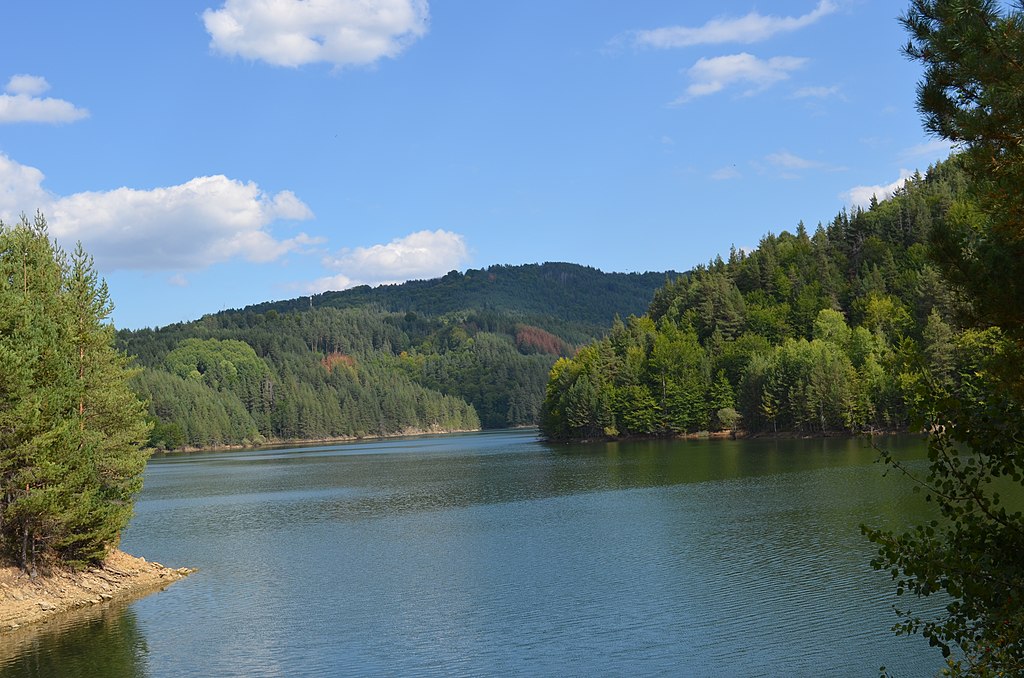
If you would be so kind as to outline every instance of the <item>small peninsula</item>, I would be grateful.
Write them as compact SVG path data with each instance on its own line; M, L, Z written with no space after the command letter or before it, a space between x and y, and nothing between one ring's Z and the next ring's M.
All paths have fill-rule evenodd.
M0 567L0 635L30 624L46 622L62 614L117 600L130 599L161 590L170 584L191 574L194 570L186 568L172 568L115 550L103 562L81 571L57 569L45 575L30 577L21 568L14 566Z

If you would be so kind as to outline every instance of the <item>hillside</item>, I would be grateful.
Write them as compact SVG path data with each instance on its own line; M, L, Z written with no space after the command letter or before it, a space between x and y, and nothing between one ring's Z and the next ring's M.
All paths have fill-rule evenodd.
M929 236L963 194L966 178L954 158L913 177L892 198L851 213L842 213L810 234L801 222L794 233L767 234L752 253L735 251L670 282L656 293L646 314L613 324L608 336L555 365L545 400L543 430L554 439L685 434L721 430L817 432L904 429L910 422L919 388L949 385L985 352L985 335L958 332L956 302L929 256Z
M513 317L544 328L573 343L580 343L600 334L614 316L641 313L649 302L653 292L676 272L606 273L594 268L570 263L547 262L515 266L496 265L483 269L470 269L463 273L452 271L441 278L374 287L363 286L284 301L264 303L248 307L242 312L264 313L272 309L280 313L320 308L356 308L375 307L392 312L412 312L432 317L442 316L468 310L484 311Z
M143 369L134 381L138 391L149 400L154 428L151 443L160 449L258 443L270 440L324 439L537 424L548 371L559 356L571 355L577 346L595 340L614 318L642 312L656 290L675 273L621 274L566 263L548 263L452 272L442 278L374 288L360 288L230 310L162 328L119 332L119 344Z

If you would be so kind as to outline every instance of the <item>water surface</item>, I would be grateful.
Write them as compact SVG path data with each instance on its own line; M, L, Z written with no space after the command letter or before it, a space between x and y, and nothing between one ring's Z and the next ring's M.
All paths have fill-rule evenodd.
M892 585L867 565L873 550L858 532L859 523L899 526L920 517L920 509L900 478L883 478L876 451L864 440L659 441L565 446L546 445L528 430L294 448L153 458L147 469L145 489L122 545L126 551L173 566L199 567L199 572L158 594L0 643L0 676L599 675L746 676L874 676L883 663L902 676L931 675L942 666L939 655L918 638L893 637ZM911 461L924 455L919 440L886 439Z

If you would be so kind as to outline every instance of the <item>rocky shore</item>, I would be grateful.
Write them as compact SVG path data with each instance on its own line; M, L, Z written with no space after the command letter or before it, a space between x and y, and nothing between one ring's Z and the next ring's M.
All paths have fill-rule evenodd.
M48 620L63 613L115 600L131 598L157 591L193 572L187 568L171 568L114 550L102 565L78 572L61 570L31 579L21 569L14 567L0 567L0 635L26 625Z

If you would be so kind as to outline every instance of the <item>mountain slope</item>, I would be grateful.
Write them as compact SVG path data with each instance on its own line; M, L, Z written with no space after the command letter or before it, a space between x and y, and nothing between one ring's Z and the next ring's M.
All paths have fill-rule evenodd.
M440 279L373 288L362 288L264 304L209 315L193 322L119 333L119 343L143 368L135 387L150 401L154 446L168 448L262 442L268 440L315 439L537 424L547 374L557 357L572 354L574 346L593 341L615 317L641 312L672 273L608 274L576 264L500 266L449 274Z
M957 333L955 300L929 257L929 236L964 193L965 177L955 158L911 178L892 198L851 214L844 212L810 235L801 223L795 233L767 234L753 253L732 252L727 262L720 259L671 281L656 293L646 315L613 325L607 337L554 366L544 406L543 429L552 438L672 435L710 430L823 432L906 428L913 414L916 391L926 383L938 388L950 383L974 362L984 341Z
M676 272L606 273L591 267L561 262L512 266L496 265L483 269L470 269L463 273L453 271L440 278L374 287L364 286L284 301L259 304L242 310L261 313L270 310L288 312L313 308L357 308L373 306L392 312L412 312L433 317L469 310L502 314L523 319L556 333L563 338L577 343L600 334L614 316L642 313L650 301L651 294Z

